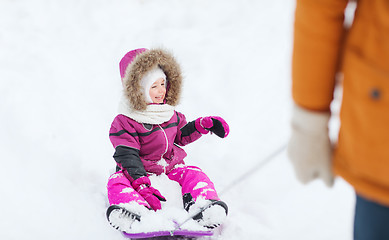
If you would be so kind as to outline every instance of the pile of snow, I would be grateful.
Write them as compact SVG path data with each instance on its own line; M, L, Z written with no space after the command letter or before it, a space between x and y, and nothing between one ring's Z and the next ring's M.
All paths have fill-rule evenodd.
M204 231L208 231L208 229L200 225L192 219L193 213L185 211L183 207L183 204L180 185L176 182L169 179L164 173L158 176L154 175L150 176L152 186L159 190L162 195L166 198L166 201L162 202L162 209L156 212L148 209L135 203L130 203L120 204L119 206L123 207L131 212L141 216L141 221L136 221L131 224L123 224L128 226L124 229L128 233L150 232L167 231L173 231L178 229L183 230Z

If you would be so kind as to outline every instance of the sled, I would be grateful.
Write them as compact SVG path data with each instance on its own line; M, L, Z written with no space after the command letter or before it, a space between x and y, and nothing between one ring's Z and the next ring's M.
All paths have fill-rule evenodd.
M203 231L187 230L181 230L179 229L174 231L161 231L149 232L133 233L129 233L123 232L123 235L128 238L133 239L148 239L152 238L165 239L180 239L194 238L206 236L211 236L213 235L213 231L207 230Z

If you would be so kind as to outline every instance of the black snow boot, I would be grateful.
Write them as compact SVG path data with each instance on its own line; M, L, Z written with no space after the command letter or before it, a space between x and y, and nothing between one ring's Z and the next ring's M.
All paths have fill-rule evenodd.
M200 212L192 218L197 221L201 225L208 228L212 229L217 227L221 225L225 220L228 213L228 208L226 203L222 201L218 200L210 200L202 201L201 205L195 202L191 198L190 194L184 196L184 208L190 213Z
M115 229L126 232L130 230L131 229L131 225L136 221L140 221L141 217L139 215L132 212L124 208L117 205L111 205L107 210L106 215L109 222Z

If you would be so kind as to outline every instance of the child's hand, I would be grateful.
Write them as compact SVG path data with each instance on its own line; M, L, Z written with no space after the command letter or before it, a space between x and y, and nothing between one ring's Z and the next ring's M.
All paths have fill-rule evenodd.
M210 131L214 133L219 137L224 138L228 136L229 132L229 127L225 120L223 118L216 116L207 116L209 117L204 117L196 119L195 124L196 129L201 133L204 134L208 133Z
M137 192L148 202L152 209L156 211L160 209L161 209L161 201L166 201L166 200L161 194L159 191L152 187L151 188L151 183L148 177L145 176L137 179L132 182L132 185Z

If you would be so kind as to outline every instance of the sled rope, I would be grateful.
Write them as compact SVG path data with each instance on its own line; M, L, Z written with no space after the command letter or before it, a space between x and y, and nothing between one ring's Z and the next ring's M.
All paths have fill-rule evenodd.
M240 183L248 178L252 175L257 171L261 169L274 158L285 150L287 146L287 144L283 144L269 155L253 167L251 168L235 179L229 184L221 191L220 192L219 196L221 196L233 188ZM197 215L201 213L211 206L212 202L200 208L192 214L186 219L181 223L176 225L174 229L170 231L170 233L173 237L175 231L179 229L183 225Z
M285 150L288 144L284 144L279 147L279 148L275 150L265 158L262 160L257 164L242 174L225 187L221 192L220 190L219 196L223 195L224 194L237 185L247 179L256 172L261 169L267 164L274 158Z

